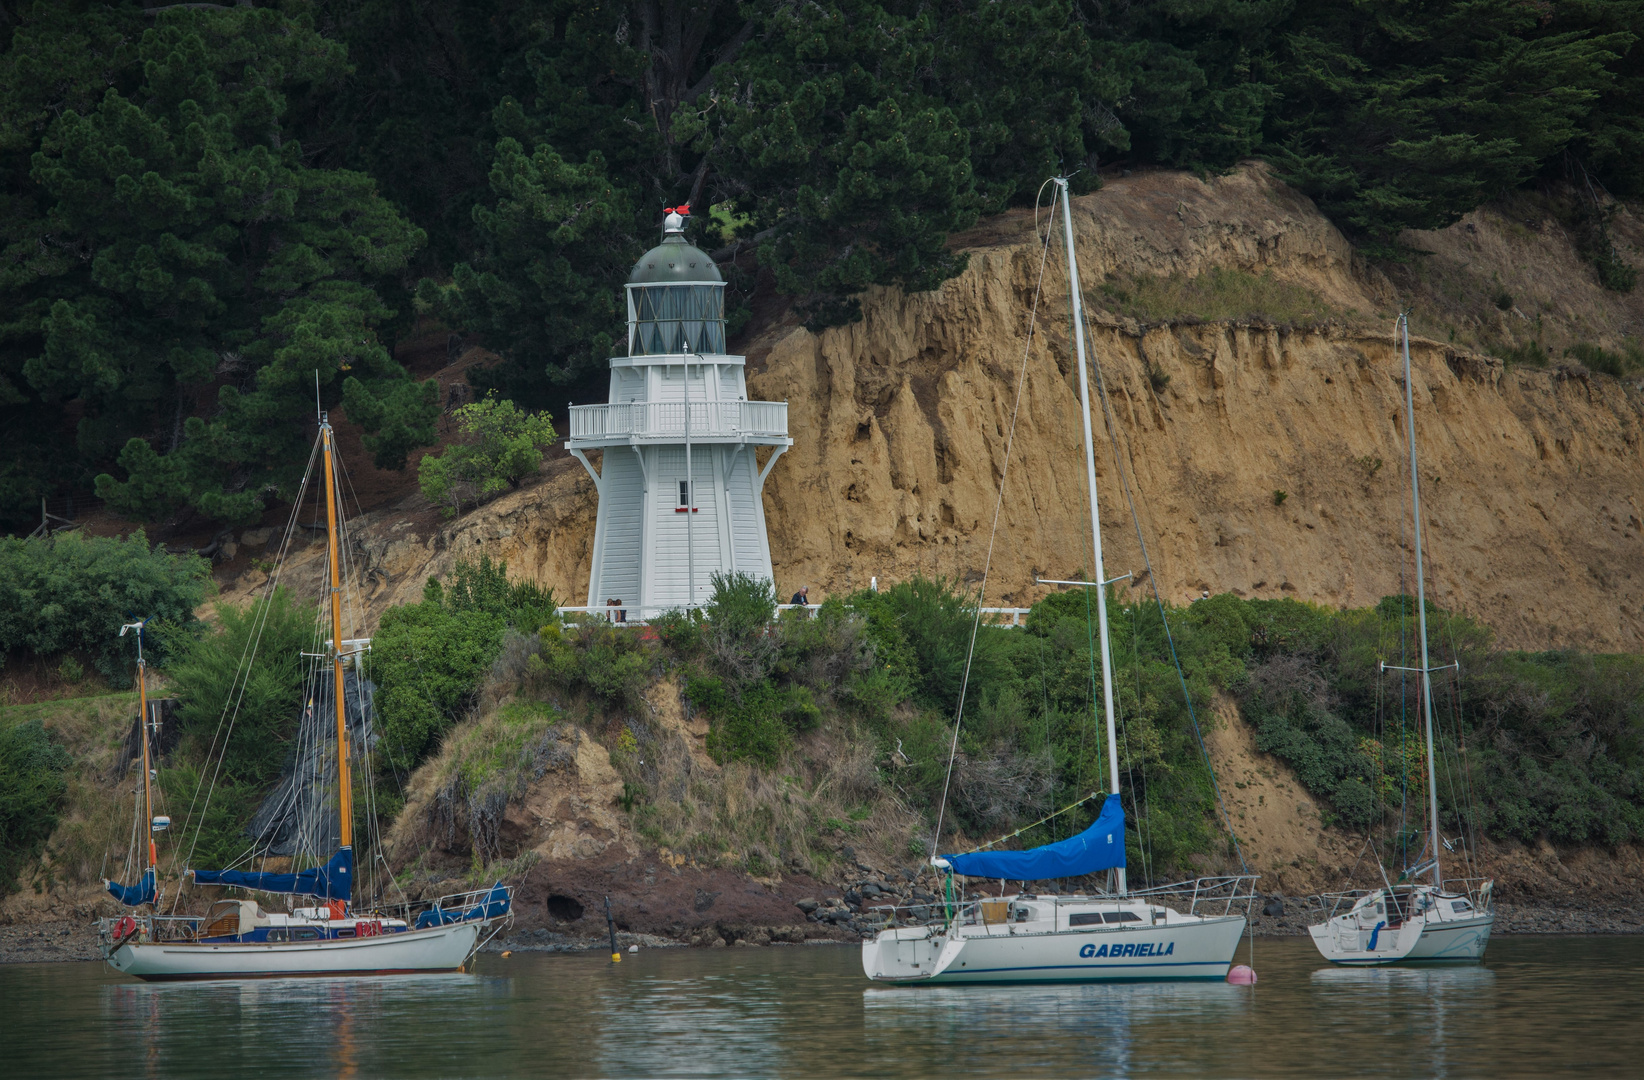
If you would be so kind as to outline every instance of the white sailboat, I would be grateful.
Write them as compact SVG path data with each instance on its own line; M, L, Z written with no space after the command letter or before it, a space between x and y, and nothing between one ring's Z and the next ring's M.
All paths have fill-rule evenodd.
M1254 874L1217 877L1137 892L1128 890L1105 589L1082 302L1066 178L1056 178L1068 263L1081 402L1095 574L1095 586L1109 769L1109 793L1097 821L1074 837L1027 851L981 851L931 859L932 866L951 875L1023 882L1071 878L1112 870L1113 891L1091 896L1041 896L1030 893L941 904L941 918L919 925L889 927L863 943L863 969L871 980L899 983L1099 982L1174 979L1224 979L1247 925L1243 907L1253 898ZM1180 911L1166 902L1183 900L1188 910Z
M1452 666L1433 667L1430 662L1426 618L1421 515L1407 315L1401 314L1396 327L1403 334L1403 366L1410 462L1421 666L1413 671L1420 676L1427 768L1427 851L1431 860L1406 872L1408 879L1430 874L1430 883L1395 887L1384 880L1384 889L1331 894L1332 915L1309 931L1322 956L1335 963L1352 966L1370 966L1406 961L1476 961L1482 959L1493 925L1493 881L1473 878L1446 881L1442 876L1441 853L1447 846L1440 837L1431 679L1432 672ZM1409 670L1382 663L1382 670Z
M140 622L122 628L138 632L137 678L141 711L140 733L143 781L139 796L147 823L146 866L135 886L108 882L108 891L134 914L98 921L102 954L117 971L148 981L193 979L382 974L462 970L484 942L511 919L511 889L500 882L490 888L443 898L414 911L410 904L382 907L355 906L349 717L344 668L363 654L361 640L343 636L337 478L332 427L321 413L319 437L327 510L328 611L331 634L322 657L329 662L330 701L335 711L335 774L338 845L326 861L303 871L191 870L195 884L314 899L315 903L281 912L264 910L254 898L217 901L204 917L162 915L155 834L168 830L170 819L154 813L150 739L156 723L148 708ZM322 725L330 722L317 712L311 719ZM327 769L319 768L317 781L324 782ZM314 696L322 707L327 694Z

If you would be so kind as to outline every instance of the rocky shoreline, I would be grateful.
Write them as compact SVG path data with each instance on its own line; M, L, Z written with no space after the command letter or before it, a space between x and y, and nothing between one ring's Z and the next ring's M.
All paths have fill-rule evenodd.
M893 891L865 897L860 886L823 898L805 898L795 903L796 915L806 922L776 925L712 924L676 936L618 930L617 940L620 950L693 947L756 947L853 943L874 930L873 916L862 914L863 903L890 902ZM1531 904L1498 902L1494 935L1603 935L1644 934L1644 903L1587 903ZM56 921L0 927L0 964L94 961L101 959L94 927L90 922ZM486 944L484 952L598 952L610 949L607 935L518 927ZM1263 910L1253 918L1254 935L1261 938L1302 937L1322 913L1308 897L1265 897ZM910 886L906 900L922 900Z

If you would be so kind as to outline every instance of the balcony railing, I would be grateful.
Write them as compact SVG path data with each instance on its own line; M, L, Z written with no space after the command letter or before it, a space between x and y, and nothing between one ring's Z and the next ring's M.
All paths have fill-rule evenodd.
M781 439L787 437L787 403L755 401L694 401L689 404L689 415L685 402L655 402L574 406L570 408L570 440L575 441L600 441L638 439L660 441L683 441L689 433L691 440L710 441L753 439Z

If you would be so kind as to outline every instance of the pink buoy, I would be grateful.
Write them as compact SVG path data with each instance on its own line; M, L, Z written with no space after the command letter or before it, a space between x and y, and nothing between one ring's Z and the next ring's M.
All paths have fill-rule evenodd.
M1257 974L1252 968L1246 965L1236 965L1230 969L1226 977L1227 982L1234 985L1254 985L1257 981Z

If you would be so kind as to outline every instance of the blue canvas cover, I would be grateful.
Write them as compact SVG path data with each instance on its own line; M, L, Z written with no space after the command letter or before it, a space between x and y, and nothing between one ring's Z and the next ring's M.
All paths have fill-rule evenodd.
M193 870L196 883L204 885L225 885L277 893L308 895L330 900L351 900L352 854L351 848L343 847L325 865L294 873Z
M956 873L968 876L1023 881L1074 877L1125 866L1124 815L1118 794L1108 795L1097 821L1080 833L1064 840L1024 851L985 851L945 857Z
M435 908L420 914L413 925L418 930L435 926L480 919L498 918L507 913L510 905L507 888L499 881L480 903L464 912Z
M124 886L113 881L106 881L107 891L121 903L127 906L137 906L154 901L156 889L156 870L150 867L135 886Z

